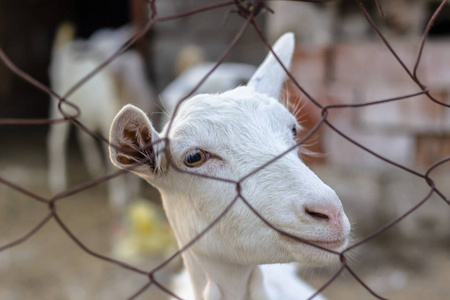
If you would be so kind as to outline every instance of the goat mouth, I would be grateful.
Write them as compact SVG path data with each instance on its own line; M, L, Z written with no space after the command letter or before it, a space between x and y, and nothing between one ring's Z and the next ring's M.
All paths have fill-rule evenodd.
M312 247L315 247L312 245L316 245L322 248L326 248L330 250L336 250L339 248L341 248L346 245L348 241L348 237L344 237L339 239L331 240L319 240L305 239L305 243L297 240L294 241L292 238L282 235L283 240L288 240L292 243L293 242L299 244L308 245Z
M341 247L347 243L347 239L346 238L342 238L344 239L330 240L331 241L311 240L310 242L318 246L319 246L332 250L336 249Z

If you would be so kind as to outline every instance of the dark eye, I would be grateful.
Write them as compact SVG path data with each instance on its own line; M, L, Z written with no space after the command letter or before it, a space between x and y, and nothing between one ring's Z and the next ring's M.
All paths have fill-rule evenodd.
M296 126L293 126L292 131L292 132L294 139L297 137L297 130Z
M199 149L196 149L186 154L184 161L184 164L189 167L195 167L199 166L208 160L210 156L210 154L204 151Z

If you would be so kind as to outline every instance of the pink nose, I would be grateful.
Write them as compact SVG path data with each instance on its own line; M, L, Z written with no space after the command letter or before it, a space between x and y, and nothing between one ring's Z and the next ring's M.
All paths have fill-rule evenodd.
M311 206L305 206L304 209L305 213L309 216L317 220L322 221L330 221L339 222L341 213L340 214L340 209L334 206L329 206L323 207L317 206L313 206L309 205Z

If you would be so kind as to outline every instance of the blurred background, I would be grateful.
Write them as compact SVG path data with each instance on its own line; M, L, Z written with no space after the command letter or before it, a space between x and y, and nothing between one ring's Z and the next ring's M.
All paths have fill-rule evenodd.
M419 92L419 88L378 38L353 1L342 0L327 4L267 1L275 13L263 12L256 18L271 43L285 31L294 31L297 40L292 72L300 85L322 105L337 104L359 104ZM450 292L450 206L434 194L426 203L398 224L355 249L350 264L365 283L382 296L391 299L448 299ZM123 299L129 297L146 283L146 278L88 255L74 243L53 219L25 242L0 253L0 299ZM307 148L317 154L303 157L306 163L337 192L353 225L355 243L403 215L427 196L431 189L422 178L385 162L359 148L325 125L308 142ZM46 86L51 86L49 71L55 37L61 22L72 21L75 39L89 39L101 28L117 29L129 23L136 29L145 26L148 11L143 0L0 0L0 46L13 63ZM59 216L80 241L96 252L123 260L144 269L154 266L173 250L173 243L154 233L151 228L166 232L157 191L142 183L138 195L133 195L136 206L125 205L119 214L109 201L107 183L102 183L57 202ZM330 110L328 120L339 130L379 155L422 174L435 163L450 156L450 110L431 101L425 95L410 99L360 108ZM161 123L161 93L169 83L182 73L182 52L193 48L200 52L201 61L215 61L240 29L244 20L226 7L157 24L132 47L143 60L145 79L151 89L155 106L147 113ZM45 198L55 195L49 190L48 174L51 157L47 154L48 125L0 125L0 177ZM385 16L381 17L374 0L363 2L377 26L409 69L413 69L423 31L441 1L431 0L381 1ZM418 70L418 77L441 102L450 103L450 5L446 4L431 29ZM41 119L50 117L51 103L49 96L21 79L0 63L0 118ZM0 182L0 247L25 235L48 214L48 206ZM250 28L225 61L258 65L267 52L255 31ZM83 163L82 151L73 130L69 134L67 157L68 188L93 180ZM288 81L285 96L293 107L302 106L297 116L306 134L321 119L321 111ZM349 273L337 279L323 294L330 299L375 299ZM159 16L168 16L217 3L204 0L156 0ZM431 176L442 193L450 198L450 164L446 163L432 171ZM300 275L316 287L326 283L336 267L303 270ZM137 299L164 299L157 289L152 288ZM156 239L154 243L168 245L163 250L143 242L149 235ZM169 271L179 270L179 261Z

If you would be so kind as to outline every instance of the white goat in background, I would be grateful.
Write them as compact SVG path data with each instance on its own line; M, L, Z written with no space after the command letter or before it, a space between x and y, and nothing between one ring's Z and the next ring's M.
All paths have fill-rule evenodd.
M161 134L157 133L147 116L139 109L131 105L124 106L112 123L110 135L110 158L117 167L129 169L156 187L161 193L165 210L180 248L195 238L225 210L237 196L235 184L196 176L175 170L165 153L169 153L171 162L183 171L236 181L246 176L262 165L288 149L294 149L240 182L242 196L271 224L279 229L328 249L340 252L347 246L350 226L339 199L333 190L322 182L298 157L295 137L299 126L294 116L277 100L286 74L273 56L269 54L247 85L219 94L206 94L198 95L184 102L177 113L170 129L166 125ZM312 296L313 291L295 276L290 264L270 267L258 265L296 262L306 265L324 265L339 260L337 255L289 238L270 228L253 213L241 199L237 199L221 220L181 255L191 279L195 299L215 300L272 299L302 299ZM286 34L274 45L274 50L285 66L289 66L294 48L293 34ZM170 140L167 152L162 151L162 143L149 144L166 137ZM279 277L281 273L295 278L287 281ZM287 269L273 273L275 267Z
M172 113L178 101L192 91L198 84L214 67L215 63L205 61L200 49L194 46L184 48L180 55L179 60L184 60L178 68L177 73L180 72L177 78L165 87L161 94L161 101L165 109L169 115ZM200 87L196 90L194 94L213 93L217 93L226 91L247 83L256 70L256 66L242 63L221 63L207 78ZM186 60L195 60L192 62L186 62ZM183 56L195 56L187 58Z
M229 90L245 83L249 80L257 68L249 64L237 63L223 63L216 69L196 91L195 94L212 93L223 92ZM205 62L198 65L193 66L184 71L183 73L168 85L161 93L161 101L169 115L173 112L177 102L193 90L198 83L212 70L216 63Z
M83 124L90 129L108 137L110 124L119 108L130 101L149 112L153 107L155 98L147 80L144 69L144 62L139 53L133 50L128 50L75 91L67 100L73 103L80 108L81 114L78 119ZM81 79L105 61L127 41L132 35L132 28L127 26L116 30L106 29L96 32L88 40L73 40L75 27L65 22L58 29L54 43L50 71L51 85L54 91L62 95L75 85ZM49 183L52 193L60 192L66 189L67 182L66 175L66 148L70 123L65 122L51 125L48 137L49 171ZM79 129L77 135L85 162L90 175L95 178L105 174L104 165L104 160L94 138ZM125 185L125 178L120 177L109 181L109 198L114 207L123 207L126 200L132 196L130 192L136 192L138 181L133 179ZM57 99L52 98L50 117L55 118L61 118ZM73 115L75 111L70 106L62 105L63 110Z

